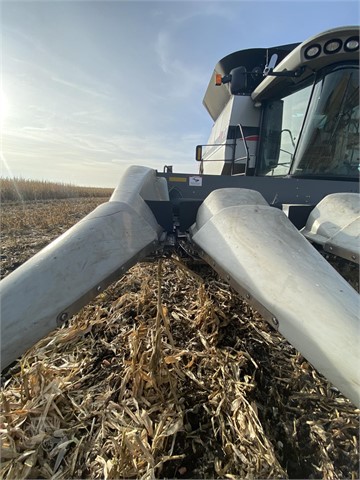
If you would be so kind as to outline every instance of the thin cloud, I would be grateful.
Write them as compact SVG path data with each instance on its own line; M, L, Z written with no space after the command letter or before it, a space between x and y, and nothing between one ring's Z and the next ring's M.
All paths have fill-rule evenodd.
M169 50L170 36L169 32L165 31L160 31L157 36L155 47L155 51L158 57L159 61L159 65L165 74L171 73L169 71Z
M180 39L186 43L187 35L187 29L196 27L197 18L199 22L199 28L203 28L209 17L227 23L234 22L234 18L233 5L210 2L205 2L193 10L188 10L183 12L169 13L164 18L163 25L157 33L154 49L155 54L158 61L158 66L169 79L167 82L167 88L162 95L165 98L170 98L179 99L188 98L196 92L203 92L206 87L211 71L201 62L195 60L189 61L189 52L184 53L187 47L181 48ZM160 17L160 12L156 14ZM215 30L214 35L218 34Z
M200 88L203 88L204 84L205 72L201 71L198 66L185 62L179 57L178 50L172 43L172 36L169 30L163 30L158 33L155 45L155 52L159 62L159 66L166 76L170 78L166 83L167 87L161 95L164 98L172 98L176 99L187 98Z
M79 175L90 174L86 169L96 165L101 165L102 169L95 169L101 175L106 175L106 164L123 166L133 164L145 165L162 171L163 166L170 163L174 165L178 171L197 171L197 166L194 157L194 145L201 142L201 134L190 133L179 137L172 135L136 135L126 131L120 134L106 135L92 135L84 133L72 133L66 130L41 129L28 127L23 129L5 133L3 140L3 151L10 167L18 176L21 171L26 172L30 161L35 177L41 178L45 176L54 178L58 175L64 178L67 170L73 179L74 169L78 171ZM39 159L44 157L51 158L51 162L47 166Z
M76 83L57 77L51 76L50 80L54 82L76 90L79 91L84 94L88 94L96 97L107 98L107 99L112 98L107 94L104 93L100 90L103 90L103 86L101 85L95 90L85 86L84 85L80 83Z

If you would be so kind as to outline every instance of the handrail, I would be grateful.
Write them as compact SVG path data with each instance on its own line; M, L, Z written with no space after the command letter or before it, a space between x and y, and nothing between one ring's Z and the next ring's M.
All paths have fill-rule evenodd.
M244 135L243 128L241 124L240 123L236 125L239 129L246 153L246 156L244 157L240 157L241 159L244 158L246 159L245 168L245 175L247 174L248 166L249 166L250 158L249 150L246 139ZM236 134L235 136L234 143L235 141L234 155L233 164L232 168L234 169L235 158L236 144Z
M250 155L248 146L241 123L236 125L236 129L239 128L241 138L243 142L246 154L246 155L241 157L235 158L237 142L236 133L233 143L220 143L206 144L198 145L197 148L200 147L200 153L201 151L201 147L212 147L210 146L224 147L228 146L233 148L231 163L231 174L234 174L235 168L234 169L235 164L235 160L246 160L245 165L245 176L249 166L250 159ZM200 173L203 173L203 162L226 162L229 160L225 158L221 159L204 159L201 155L201 160L198 158L201 162L200 167Z
M234 158L234 153L236 146L236 144L232 143L215 143L211 144L202 144L197 146L196 148L201 147L215 146L222 147L226 147L228 146L233 148L233 154L231 159L232 163ZM201 162L200 164L199 173L202 174L203 172L203 164L206 162L226 162L229 160L225 159L204 159L201 155L201 159L196 159Z

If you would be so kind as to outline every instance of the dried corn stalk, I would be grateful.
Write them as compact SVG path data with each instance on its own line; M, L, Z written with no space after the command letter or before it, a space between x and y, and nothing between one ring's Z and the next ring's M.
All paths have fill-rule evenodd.
M359 412L313 369L303 357L275 332L206 266L198 266L195 274L177 259L138 265L73 318L67 325L37 343L3 379L1 422L1 477L9 479L36 478L215 478L358 478Z

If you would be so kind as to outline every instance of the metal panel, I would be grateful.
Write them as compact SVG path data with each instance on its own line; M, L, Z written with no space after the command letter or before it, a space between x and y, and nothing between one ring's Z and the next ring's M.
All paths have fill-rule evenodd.
M219 209L204 225L201 221L192 228L191 236L201 255L221 274L281 332L307 359L354 403L359 406L360 390L359 350L359 296L352 288L326 261L291 223L282 211L263 205L238 205L238 200L234 199L237 205ZM206 208L207 199L198 211L198 219L202 217L201 209Z
M292 87L297 81L301 82L312 75L314 71L318 71L323 68L334 63L334 54L325 54L322 50L320 55L312 59L306 59L304 55L305 50L313 44L321 44L321 49L328 40L339 38L344 42L350 37L359 35L359 26L348 26L335 28L318 34L306 40L298 46L274 68L274 72L294 71L303 65L307 67L301 76L297 79L293 77L274 76L268 75L262 82L253 92L251 96L254 102L259 102L277 96L283 95L287 88ZM342 49L336 55L336 63L351 61L358 61L359 55L359 51L347 52Z
M186 174L175 174L159 173L156 175L167 179L171 198L171 193L172 189L177 189L177 199L180 197L190 199L200 199L204 200L213 190L224 188L243 188L255 190L261 193L268 203L272 205L295 204L313 205L318 203L324 197L329 194L336 192L358 192L359 188L359 181L349 181L310 179L303 179L291 177L274 178L269 176L259 177L239 175L233 176L206 175ZM191 179L196 175L199 180L198 186L193 186Z
M60 323L68 318L130 267L157 247L162 228L158 225L150 209L139 194L143 191L154 192L152 183L156 180L155 172L149 168L135 167L125 172L120 182L123 188L117 189L109 202L100 206L69 230L12 273L1 282L1 327L2 331L1 352L1 367L4 368ZM161 191L157 194L160 201L164 195Z
M305 205L283 204L282 209L291 222L293 224L299 229L304 227L309 216L315 205Z
M196 229L200 228L215 215L225 208L230 206L243 205L268 205L262 195L256 191L247 189L229 188L216 190L209 194L202 206L198 212L196 220Z
M352 193L336 193L325 197L314 209L309 216L307 223L302 232L306 238L315 243L322 245L325 250L349 260L359 263L360 237L360 195Z

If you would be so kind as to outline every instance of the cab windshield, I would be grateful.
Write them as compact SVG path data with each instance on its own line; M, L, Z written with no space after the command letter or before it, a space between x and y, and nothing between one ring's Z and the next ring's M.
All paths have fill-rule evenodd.
M343 177L351 178L358 177L359 171L359 71L356 65L342 65L328 69L317 78L314 84L309 85L285 97L268 102L264 110L261 134L261 140L257 175L263 175L282 176L290 174L295 176L310 177Z
M354 67L342 67L335 68L316 82L309 109L292 167L292 174L298 176L349 177L357 177L359 172L359 70Z
M262 124L258 175L284 176L288 174L293 161L296 147L304 120L312 89L312 83L306 87L280 99L273 100L267 103L264 110Z

